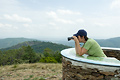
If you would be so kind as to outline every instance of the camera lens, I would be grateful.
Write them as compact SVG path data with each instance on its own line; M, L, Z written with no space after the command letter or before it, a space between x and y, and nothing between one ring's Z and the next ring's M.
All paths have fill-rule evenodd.
M70 40L75 38L71 37L68 37L68 41L70 41Z

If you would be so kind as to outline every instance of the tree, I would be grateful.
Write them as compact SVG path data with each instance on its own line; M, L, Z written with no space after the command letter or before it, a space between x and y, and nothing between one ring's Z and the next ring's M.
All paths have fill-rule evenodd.
M57 62L61 63L62 61L62 56L59 51L55 51L54 56L53 56Z
M26 46L28 47L24 47L25 54L24 52L22 59L24 60L28 60L30 64L31 63L37 62L36 61L37 55L36 54L30 46Z
M43 53L45 57L52 57L54 52L50 49L49 48L45 48Z

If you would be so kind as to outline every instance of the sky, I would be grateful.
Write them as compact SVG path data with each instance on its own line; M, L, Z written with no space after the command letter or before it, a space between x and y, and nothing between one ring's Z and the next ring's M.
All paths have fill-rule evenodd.
M120 0L0 0L0 39L3 38L14 38L18 37L31 38L37 39L52 40L56 39L54 40L64 39L76 33L80 29L85 29L87 32L89 38L100 39L106 39L116 37L120 37Z

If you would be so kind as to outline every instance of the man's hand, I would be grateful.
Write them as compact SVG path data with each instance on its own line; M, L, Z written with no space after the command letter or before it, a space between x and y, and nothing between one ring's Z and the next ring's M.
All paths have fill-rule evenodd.
M75 39L73 39L74 41L79 43L79 41L77 37L75 36L71 36Z

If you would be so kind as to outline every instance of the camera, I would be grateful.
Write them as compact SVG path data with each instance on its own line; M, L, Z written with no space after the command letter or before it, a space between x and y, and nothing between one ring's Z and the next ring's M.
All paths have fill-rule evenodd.
M70 40L75 38L71 37L68 37L68 41L70 41Z

